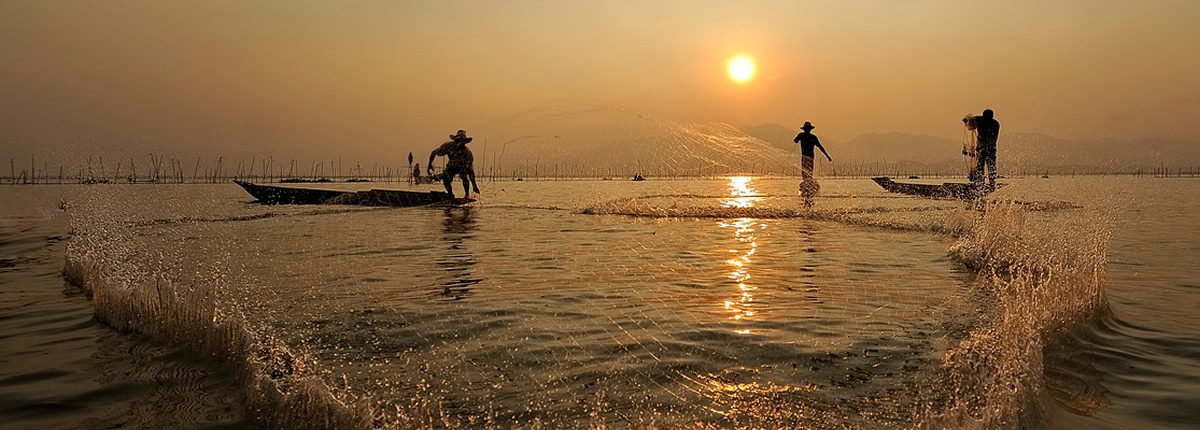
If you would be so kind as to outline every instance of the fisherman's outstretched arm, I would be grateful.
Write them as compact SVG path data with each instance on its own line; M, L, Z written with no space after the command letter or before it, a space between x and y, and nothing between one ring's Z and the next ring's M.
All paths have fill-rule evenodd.
M432 172L433 168L433 162L437 156L441 156L448 155L451 145L455 142L451 141L452 142L446 142L441 145L430 154L429 159L427 163L427 171Z
M815 144L815 146L821 150L821 151L826 157L828 161L832 161L831 157L829 155L825 149L820 143L818 140Z

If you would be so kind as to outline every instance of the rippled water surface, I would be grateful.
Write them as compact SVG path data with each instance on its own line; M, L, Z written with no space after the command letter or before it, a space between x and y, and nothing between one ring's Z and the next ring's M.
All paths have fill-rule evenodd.
M124 401L180 404L191 416L129 408L134 417L172 416L189 426L247 425L249 414L235 406L250 371L276 390L297 391L299 374L319 384L331 404L366 412L372 425L401 427L792 426L827 428L969 426L1125 428L1131 426L1190 428L1200 423L1199 321L1193 313L1200 300L1193 257L1200 249L1200 228L1189 218L1200 183L1184 180L1077 178L1015 180L995 196L1003 209L885 194L867 180L825 181L812 209L806 208L792 181L734 178L695 181L487 183L481 201L465 208L379 208L257 205L235 185L3 187L5 298L3 327L5 379L54 381L72 379L131 393L120 399L98 396L74 400L80 413L36 409L37 398L63 396L83 385L6 384L3 393L19 402L2 416L67 424L106 419L100 411ZM103 321L134 333L118 334L89 318L92 306L81 291L62 282L63 259L81 262L79 275L100 286L94 303ZM246 358L196 341L214 321L233 321L246 335L215 334L213 339L251 339ZM141 363L170 378L140 387L130 372L102 370L96 363ZM38 330L71 333L69 341L27 335ZM171 308L184 317L138 319ZM80 359L33 362L29 353ZM306 413L275 402L282 413ZM107 351L94 353L65 352L84 347ZM45 310L25 311L34 302Z

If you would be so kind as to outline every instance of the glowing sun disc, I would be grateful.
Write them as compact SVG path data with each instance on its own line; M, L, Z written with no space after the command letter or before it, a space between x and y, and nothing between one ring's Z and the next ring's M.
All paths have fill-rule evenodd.
M730 59L727 63L727 72L731 80L738 83L745 83L753 79L756 73L756 66L754 60L747 56L738 56Z

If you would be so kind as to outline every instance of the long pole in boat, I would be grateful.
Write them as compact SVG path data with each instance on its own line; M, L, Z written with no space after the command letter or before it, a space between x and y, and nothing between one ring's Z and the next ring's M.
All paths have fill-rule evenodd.
M10 183L15 183L15 177L16 179L15 170L15 158L10 158Z

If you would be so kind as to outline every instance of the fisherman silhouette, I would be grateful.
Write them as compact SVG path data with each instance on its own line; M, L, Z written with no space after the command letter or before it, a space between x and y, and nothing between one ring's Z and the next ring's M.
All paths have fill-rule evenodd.
M996 188L996 157L998 136L1001 124L994 118L994 112L990 109L984 109L981 116L974 118L974 124L977 131L977 144L976 151L978 155L976 165L971 175L972 180L983 186L985 166L988 170L987 185L991 190Z
M473 167L473 154L466 145L474 139L467 136L465 130L458 130L456 134L450 135L451 140L444 143L431 153L427 165L427 173L433 176L433 162L437 156L446 156L448 160L445 168L441 175L442 182L447 193L453 197L452 182L456 174L462 178L464 190L464 198L469 198L471 190L478 194L480 192L475 180L476 176Z
M806 121L801 128L803 129L794 139L794 143L799 143L801 148L801 173L802 181L800 185L801 194L806 198L805 202L806 206L812 206L811 198L815 196L819 190L819 186L813 176L815 161L814 159L815 155L814 147L819 148L829 161L833 161L820 142L817 136L810 132L816 128L811 123Z

